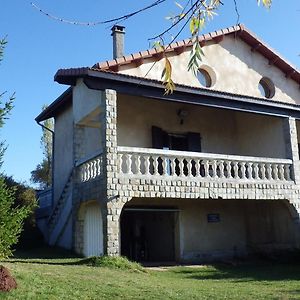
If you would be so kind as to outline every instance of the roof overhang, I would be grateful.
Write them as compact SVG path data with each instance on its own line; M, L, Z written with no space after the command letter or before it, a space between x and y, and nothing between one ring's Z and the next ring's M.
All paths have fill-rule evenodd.
M100 90L111 89L115 90L119 93L161 100L185 103L227 109L285 117L294 117L300 120L300 106L298 105L269 100L242 95L235 94L208 89L191 87L182 85L176 85L176 89L173 93L168 95L164 94L164 89L162 82L123 74L97 70L89 68L79 68L77 69L66 69L60 70L55 74L55 79L58 83L75 85L78 78L82 78L87 87L91 89Z
M53 102L43 111L35 118L35 121L38 123L50 118L55 117L57 111L61 111L66 107L72 103L72 88L70 87L63 93Z
M253 113L283 117L293 117L300 120L300 106L298 105L269 100L242 95L235 94L208 89L192 87L183 85L176 85L176 89L173 93L168 95L164 93L164 87L161 81L153 80L132 76L89 68L79 68L75 69L62 69L57 72L54 80L61 84L75 85L78 79L82 79L87 87L91 89L98 90L113 89L118 93L160 100L205 106ZM35 120L39 122L54 116L66 105L72 103L72 90L70 87L44 111Z

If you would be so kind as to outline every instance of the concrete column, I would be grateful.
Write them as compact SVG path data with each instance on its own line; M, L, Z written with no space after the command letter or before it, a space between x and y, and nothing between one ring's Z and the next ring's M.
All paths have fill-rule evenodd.
M293 118L289 117L289 118L284 119L284 138L286 150L286 156L293 161L293 177L296 183L296 184L300 184L300 170L299 157L298 142L297 133L296 122L295 118Z

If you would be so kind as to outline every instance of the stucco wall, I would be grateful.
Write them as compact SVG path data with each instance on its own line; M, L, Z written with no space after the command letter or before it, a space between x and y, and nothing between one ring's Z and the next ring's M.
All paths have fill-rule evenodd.
M247 113L242 113L221 109L216 109L205 107L181 104L170 102L120 95L117 102L118 116L117 124L118 146L146 147L152 147L152 143L151 126L157 126L170 133L177 133L198 132L201 136L202 152L244 155L253 156L285 158L285 148L283 136L283 126L281 118L277 118ZM188 115L181 126L180 119L177 114L178 109L183 109L187 111Z
M101 136L101 129L99 128L84 127L84 133L83 137L84 141L84 148L83 146L84 156L82 157L88 157L100 151L102 147Z
M261 97L258 87L258 83L262 77L267 77L272 80L276 88L274 100L293 103L300 103L300 95L298 85L293 80L286 78L284 73L275 67L269 64L269 61L260 54L256 52L251 52L251 47L239 39L227 35L219 44L212 42L207 43L203 48L204 55L202 58L203 65L206 65L213 69L216 77L215 84L212 89L257 97ZM169 58L173 66L173 78L174 82L191 86L200 87L198 80L192 73L187 71L187 67L190 55L189 50L179 55L172 54ZM161 74L163 69L164 61L162 60L157 62L153 65L154 59L147 59L142 66L136 67L132 65L128 66L123 66L120 71L121 73L145 77L154 79L161 80Z
M179 224L178 231L174 237L180 240L174 243L180 248L176 249L180 254L179 256L181 261L201 261L213 259L220 257L244 255L253 251L267 251L277 249L283 249L292 248L294 244L294 236L292 218L286 206L282 201L228 200L194 200L166 199L162 200L156 199L141 199L135 198L128 203L127 206L145 206L149 205L153 206L176 207L180 210L179 215ZM220 218L220 222L208 222L207 214L219 214Z
M150 99L145 99L134 97L119 96L117 104L118 114L117 127L118 141L118 145L122 146L143 147L152 147L152 140L151 129L152 125L160 127L167 132L181 134L179 133L196 132L201 133L202 151L204 152L235 153L235 146L233 142L235 132L234 119L232 113L228 111L208 108L177 104L177 103L157 101ZM188 116L180 126L180 119L177 114L178 109L183 109L188 111Z
M63 111L58 114L55 119L55 146L54 153L54 170L55 174L54 179L54 202L58 201L59 198L72 170L73 166L73 117L72 106Z
M101 91L89 89L83 82L82 79L79 79L76 84L73 88L73 106L74 122L77 123L79 122L85 117L96 110L100 106L102 94Z
M247 113L236 113L236 120L237 140L231 141L237 145L237 152L242 155L253 156L258 156L274 158L286 158L284 136L283 123L283 119Z

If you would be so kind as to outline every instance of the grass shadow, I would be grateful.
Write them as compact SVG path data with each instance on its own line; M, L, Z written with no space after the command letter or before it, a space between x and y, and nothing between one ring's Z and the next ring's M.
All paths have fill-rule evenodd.
M199 280L230 280L236 282L259 281L271 281L294 280L300 280L300 264L286 263L255 262L255 263L241 265L235 266L230 266L223 264L215 264L208 266L205 268L191 268L187 269L183 267L183 268L176 269L172 272L183 275L183 277L188 278Z

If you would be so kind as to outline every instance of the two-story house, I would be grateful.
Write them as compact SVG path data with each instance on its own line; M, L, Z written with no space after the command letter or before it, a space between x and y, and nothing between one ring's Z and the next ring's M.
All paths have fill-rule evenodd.
M49 118L55 118L52 201L41 202L39 223L49 243L71 249L86 256L106 254L111 255L124 255L136 261L174 261L183 262L206 261L223 257L242 256L253 253L300 248L299 218L300 206L300 173L298 143L300 128L300 72L241 24L199 36L204 55L197 77L187 71L191 42L187 40L175 43L168 47L166 54L171 62L176 89L172 94L165 95L161 80L164 54L156 48L127 56L122 55L124 28L117 25L113 29L115 59L89 67L57 70L54 81L71 86L35 119L38 123Z

